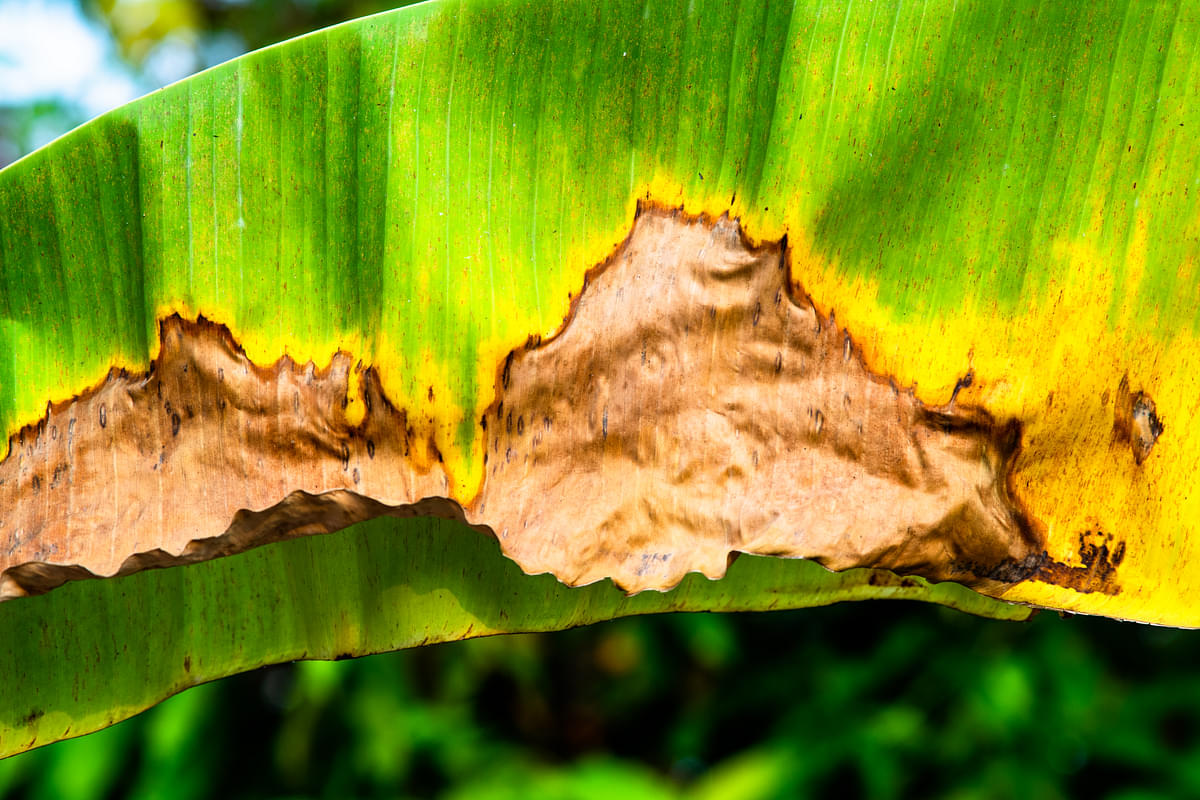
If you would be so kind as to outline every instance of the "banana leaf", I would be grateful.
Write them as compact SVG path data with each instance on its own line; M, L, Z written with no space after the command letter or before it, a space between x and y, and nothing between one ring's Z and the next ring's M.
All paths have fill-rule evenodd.
M1200 12L1194 4L979 2L535 3L436 0L331 28L244 56L106 114L0 172L0 417L10 448L0 467L0 596L0 755L89 731L130 715L189 685L280 660L354 655L496 632L555 629L631 613L799 607L850 599L909 597L1017 620L1039 607L1195 627L1194 412L1198 361L1196 43ZM700 430L662 415L645 384L631 401L622 359L673 358L685 340L698 348L672 395L714 398ZM703 475L761 479L744 499L680 468L659 492L617 500L682 440L699 442ZM698 257L668 249L687 234L730 254L697 285L728 287L743 305L689 304L683 276ZM582 437L522 456L517 443L544 420ZM770 374L809 376L820 403L764 385ZM766 468L740 443L758 436L783 468ZM750 540L742 519L763 517L774 538Z

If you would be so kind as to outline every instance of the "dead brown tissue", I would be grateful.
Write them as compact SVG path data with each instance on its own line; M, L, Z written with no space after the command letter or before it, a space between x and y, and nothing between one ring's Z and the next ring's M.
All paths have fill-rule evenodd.
M1113 435L1116 440L1128 443L1138 465L1142 464L1149 456L1160 435L1164 432L1164 426L1157 414L1156 406L1152 398L1142 391L1131 392L1128 374L1122 378L1118 387L1114 411Z
M339 353L325 370L287 360L257 368L247 358L227 330L206 320L161 322L161 354L145 375L115 372L99 387L51 409L43 421L13 437L9 458L0 463L0 598L47 590L69 579L206 559L288 537L336 530L378 515L438 514L494 532L502 547L526 572L551 572L569 585L611 578L625 590L669 589L691 571L723 576L733 553L805 557L831 568L874 567L997 591L1016 581L1080 579L1069 570L1088 569L1088 584L1115 592L1114 564L1102 577L1095 568L1057 566L1046 556L1044 536L1009 495L1011 461L1021 442L1016 422L999 423L980 410L955 404L933 409L866 367L851 337L793 285L784 243L751 246L734 220L693 218L655 207L640 210L628 239L588 279L557 336L512 352L497 371L496 399L479 423L486 442L485 482L463 506L447 498L449 484L441 463L420 470L410 454L414 441L404 413L384 397L374 371ZM358 369L367 409L363 422L348 422L343 411L351 369Z

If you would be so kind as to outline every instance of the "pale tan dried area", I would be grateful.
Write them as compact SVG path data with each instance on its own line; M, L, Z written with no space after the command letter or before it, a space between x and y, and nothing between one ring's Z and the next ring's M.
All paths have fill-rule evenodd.
M748 246L735 221L690 219L676 212L650 209L640 212L630 236L607 263L594 270L558 336L514 352L498 372L496 401L481 422L487 445L486 477L477 497L454 503L440 463L423 472L408 456L412 443L404 413L388 404L371 369L360 374L368 412L360 426L349 425L344 410L352 359L340 353L324 371L283 360L268 370L252 365L224 329L206 322L163 321L161 353L149 375L112 374L103 386L51 411L42 423L15 436L0 470L0 598L47 590L65 580L209 558L287 537L331 531L379 514L450 516L494 532L503 550L527 572L551 572L570 585L610 578L629 591L670 588L691 570L718 578L736 552L812 558L835 570L866 565L986 587L1031 576L1044 559L1044 545L1007 496L1006 477L1018 433L975 410L929 407L866 368L848 336L789 284L783 245Z

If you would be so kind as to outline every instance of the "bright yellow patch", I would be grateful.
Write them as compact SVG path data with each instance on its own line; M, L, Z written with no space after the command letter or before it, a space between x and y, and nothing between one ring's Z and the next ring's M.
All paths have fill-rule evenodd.
M1079 535L1099 531L1126 543L1126 557L1117 572L1118 595L1088 594L1031 580L1013 587L1003 599L1175 625L1200 626L1200 611L1190 599L1200 588L1200 573L1180 566L1200 560L1200 492L1192 492L1194 453L1200 452L1200 432L1188 422L1200 412L1200 340L1181 332L1169 345L1139 333L1135 325L1138 293L1147 244L1144 225L1139 223L1123 257L1128 271L1119 302L1120 318L1109 319L1114 289L1111 266L1115 255L1096 252L1085 240L1055 242L1049 275L1060 275L1018 317L992 306L966 307L952 317L901 322L878 303L878 287L864 279L846 280L837 267L816 255L800 229L788 229L794 279L812 296L820 311L851 332L872 368L912 387L923 401L935 406L949 402L958 379L973 369L974 385L959 392L956 402L983 407L1000 420L1014 418L1023 423L1023 448L1015 463L1015 496L1047 534L1049 556L1068 565L1079 565ZM1138 467L1128 443L1114 438L1114 409L1118 387L1127 375L1131 389L1152 396L1165 429L1147 460ZM755 236L758 227L750 219L747 230ZM768 228L762 238L778 234Z

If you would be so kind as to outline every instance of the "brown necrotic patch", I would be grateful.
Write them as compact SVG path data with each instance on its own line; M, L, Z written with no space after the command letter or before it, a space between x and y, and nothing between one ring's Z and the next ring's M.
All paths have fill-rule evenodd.
M1116 440L1128 443L1136 462L1139 466L1149 457L1156 442L1164 430L1164 426L1157 414L1156 406L1152 398L1143 391L1132 392L1127 374L1122 379L1118 387L1114 409L1113 435Z
M573 584L610 577L626 589L669 588L691 570L715 577L723 575L732 552L813 558L833 569L868 566L975 584L986 583L1001 564L1028 578L1045 547L1008 499L1005 478L1018 433L971 409L931 409L867 369L849 336L790 285L783 244L750 247L733 220L704 221L653 210L641 213L627 242L588 282L560 335L516 354L503 369L501 396L487 419L487 484L478 510L498 534L504 551L529 570L550 572Z
M172 315L160 325L161 350L148 375L114 371L100 387L71 402L53 406L44 421L12 438L8 458L0 464L0 598L42 591L73 578L119 574L224 555L286 537L335 530L382 513L411 513L411 503L445 495L447 480L441 469L417 470L408 457L411 441L404 414L388 404L371 369L361 375L365 403L373 410L359 426L349 425L343 412L352 360L339 353L323 371L285 358L269 369L253 366L225 328L201 319L193 323ZM451 503L433 501L427 510L461 518L461 511Z
M866 367L851 338L789 282L785 244L749 245L734 221L696 219L651 208L640 212L628 239L605 264L591 272L560 333L511 353L497 371L496 398L479 425L486 442L485 482L464 507L447 497L448 481L440 463L419 467L409 452L427 452L383 394L374 372L339 353L325 370L283 359L268 369L253 366L224 327L170 317L161 326L161 352L147 375L114 372L102 385L69 403L53 406L44 421L12 438L10 456L0 464L0 598L45 590L66 580L211 558L287 537L332 531L377 515L437 514L493 531L504 550L528 572L550 572L570 584L610 578L630 591L671 588L690 570L720 577L736 552L811 558L831 568L874 567L993 589L1028 578L1068 582L1081 578L1067 568L1054 572L1042 539L1009 496L1007 479L1021 433L1016 423L998 424L985 413L953 404L932 409ZM343 412L348 385L362 386L366 417L352 426ZM1114 586L1111 572L1090 568L1086 580Z

